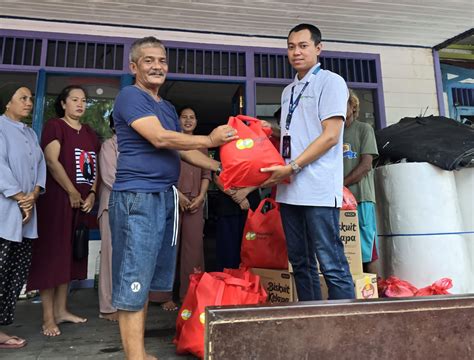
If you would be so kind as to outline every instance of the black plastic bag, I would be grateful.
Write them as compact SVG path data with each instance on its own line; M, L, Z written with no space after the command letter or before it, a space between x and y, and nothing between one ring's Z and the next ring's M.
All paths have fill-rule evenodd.
M379 154L377 165L381 165L406 159L410 162L427 162L446 170L455 170L468 166L474 160L474 128L446 117L428 116L430 117L404 118L397 123L375 132Z

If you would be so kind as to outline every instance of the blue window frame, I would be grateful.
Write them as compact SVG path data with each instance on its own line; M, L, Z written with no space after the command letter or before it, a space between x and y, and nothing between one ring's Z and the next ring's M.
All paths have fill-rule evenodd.
M71 73L90 75L117 75L122 77L122 84L130 83L128 72L128 53L133 39L123 38L7 30L0 37L0 71L38 71L38 80L36 88L36 109L33 121L35 130L40 129L43 121L41 117L46 73L52 72ZM289 83L294 76L294 71L288 63L285 49L248 47L211 44L201 44L165 41L169 63L169 78L176 80L221 81L245 83L245 112L250 115L256 115L256 84L274 84L281 85ZM322 67L342 75L350 88L374 90L376 125L377 129L385 126L384 98L379 55L373 54L325 51L321 59Z

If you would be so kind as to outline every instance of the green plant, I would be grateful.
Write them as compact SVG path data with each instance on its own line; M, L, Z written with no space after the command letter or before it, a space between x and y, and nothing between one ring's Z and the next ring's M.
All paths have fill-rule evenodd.
M90 126L95 130L101 140L104 141L112 136L112 132L109 126L108 118L113 108L114 99L103 99L89 98L87 102L87 108L85 113L81 119L81 122ZM43 118L45 122L52 118L56 118L57 117L54 110L54 103L57 96L47 95L45 99L45 109Z

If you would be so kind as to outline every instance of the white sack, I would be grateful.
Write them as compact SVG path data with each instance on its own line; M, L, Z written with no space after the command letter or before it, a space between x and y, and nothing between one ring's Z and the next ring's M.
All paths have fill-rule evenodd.
M379 224L380 242L384 259L384 276L394 275L411 282L418 287L424 287L443 277L450 277L453 281L452 294L469 292L471 265L466 238L458 233L463 231L462 219L453 172L443 170L427 163L401 163L380 167L375 170Z

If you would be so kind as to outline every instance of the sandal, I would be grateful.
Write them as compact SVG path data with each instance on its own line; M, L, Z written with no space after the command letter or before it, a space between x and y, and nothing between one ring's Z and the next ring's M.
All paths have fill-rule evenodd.
M16 349L21 348L27 345L27 341L17 336L8 336L4 342L0 343L0 349Z

